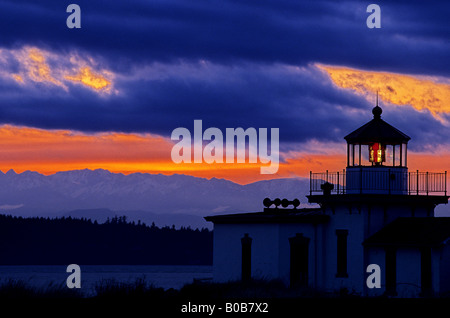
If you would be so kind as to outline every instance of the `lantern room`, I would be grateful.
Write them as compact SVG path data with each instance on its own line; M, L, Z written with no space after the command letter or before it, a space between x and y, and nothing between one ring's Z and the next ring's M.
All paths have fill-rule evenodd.
M372 109L373 119L344 137L347 142L347 165L343 172L322 172L316 173L310 172L310 202L314 202L313 192L321 192L328 197L331 193L342 194L369 194L426 195L439 193L444 194L443 200L447 200L447 172L408 172L407 163L407 144L411 138L396 128L381 119L382 109L377 105Z
M372 112L374 117L371 121L344 137L347 142L347 168L352 167L363 166L384 167L388 166L393 167L407 167L407 143L411 138L381 119L382 110L378 105L373 108Z
M347 193L406 194L408 189L407 152L407 143L411 138L381 119L382 109L377 105L372 109L373 119L361 127L344 137L347 142L347 158L346 179Z

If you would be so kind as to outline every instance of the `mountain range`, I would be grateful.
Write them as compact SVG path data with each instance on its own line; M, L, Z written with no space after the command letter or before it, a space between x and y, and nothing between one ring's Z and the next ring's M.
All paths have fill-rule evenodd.
M305 196L309 190L309 180L304 178L291 178L267 180L242 185L223 179L208 179L176 174L170 176L159 174L137 173L128 174L114 173L102 169L92 170L86 169L60 172L47 176L36 172L28 171L19 174L10 169L7 173L0 172L0 213L21 216L35 216L54 217L67 216L88 218L102 222L117 215L126 215L129 220L141 221L150 224L154 221L157 226L170 226L213 227L202 218L207 215L241 212L254 212L261 211L263 207L262 201L265 197L276 198L299 199L305 206L307 201Z
M310 207L305 196L309 193L309 178L288 178L267 180L241 185L228 180L215 178L209 179L177 174L171 175L136 173L125 175L121 173L113 173L102 169L92 170L86 169L60 172L47 176L36 172L28 171L19 174L10 169L7 173L0 172L0 214L7 214L19 216L68 217L86 218L103 222L112 217L125 215L131 221L140 221L149 224L153 222L158 226L168 226L200 228L205 227L211 229L213 225L204 220L203 216L229 213L262 211L264 198L286 198L290 200L297 198L301 201L301 207ZM450 216L450 205L441 205L436 208L437 216Z

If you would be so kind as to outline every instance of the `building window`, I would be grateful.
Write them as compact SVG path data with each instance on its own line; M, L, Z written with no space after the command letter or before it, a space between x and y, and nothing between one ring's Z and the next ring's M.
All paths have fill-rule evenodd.
M385 249L385 259L386 277L386 295L393 296L397 295L396 290L396 256L396 249L391 247Z
M308 248L310 239L305 237L304 237L302 233L297 233L295 237L289 238L290 250L290 283L291 287L296 286L307 286L308 282Z
M348 230L346 230L338 229L337 231L336 229L337 243L337 270L336 277L348 277L347 268L347 242Z
M242 253L242 265L241 263L242 268L241 277L242 281L249 281L251 278L251 250L252 238L250 238L248 233L245 233L244 237L242 239L241 237Z

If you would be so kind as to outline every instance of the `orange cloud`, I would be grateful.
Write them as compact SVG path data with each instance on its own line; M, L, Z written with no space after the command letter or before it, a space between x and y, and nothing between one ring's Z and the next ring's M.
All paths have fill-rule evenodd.
M74 76L65 75L64 79L79 82L85 85L98 91L103 90L111 86L111 82L103 76L99 74L95 73L88 67L82 67L79 71L79 73Z
M370 96L371 101L378 90L381 99L396 105L410 105L419 111L428 110L436 118L442 122L446 122L441 115L450 112L450 85L445 83L439 83L437 79L420 77L386 72L376 72L353 69L345 67L341 67L322 65L315 65L326 72L337 86L344 88L352 89L358 93L363 95Z
M24 83L24 81L22 77L23 76L21 76L18 74L13 74L11 75L17 82L22 83Z
M50 68L42 51L36 48L25 48L26 55L19 59L25 67L27 71L29 79L36 82L49 82L54 84L58 86L65 87L60 81L56 79L52 76Z
M11 77L18 83L22 84L36 82L59 86L68 92L67 81L76 82L99 93L111 93L112 91L114 74L107 70L95 70L96 63L94 59L89 57L84 59L80 57L74 51L67 55L58 54L35 47L24 46L20 49L15 50L11 49L0 49L0 76L7 77ZM8 70L13 69L17 61L19 64L19 72L11 74Z

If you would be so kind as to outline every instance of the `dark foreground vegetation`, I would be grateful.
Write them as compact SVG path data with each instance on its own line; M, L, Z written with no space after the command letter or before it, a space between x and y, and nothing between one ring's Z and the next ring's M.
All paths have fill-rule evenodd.
M222 283L196 281L185 285L180 289L166 289L156 286L142 278L138 278L133 282L122 282L114 279L100 280L94 286L95 294L88 295L84 294L82 289L70 289L64 284L56 284L50 283L46 286L40 287L32 286L22 280L8 279L0 282L0 299L28 298L118 298L123 300L128 298L137 299L141 298L155 301L167 299L175 299L179 298L186 299L200 299L207 301L226 299L289 299L293 298L310 299L318 298L356 299L364 298L345 289L338 291L328 292L306 287L291 288L278 280L253 280L246 282L237 281ZM439 297L428 297L450 299L450 294Z
M89 219L59 218L26 218L0 215L0 265L66 265L74 263L96 265L212 265L212 232L207 229L199 229L167 227L159 228L153 224L149 226L140 222L128 222L125 216L116 217L101 224Z
M225 311L233 309L248 314L251 307L254 314L278 317L282 315L288 317L300 317L307 316L306 312L312 313L317 317L345 312L347 317L351 314L366 317L367 312L378 316L394 308L401 311L404 315L422 312L429 313L431 307L435 310L446 309L449 298L407 299L393 299L384 297L368 298L350 294L345 291L331 293L305 288L289 288L279 281L254 280L246 283L239 282L221 283L189 283L179 290L156 287L142 279L138 279L132 283L124 283L112 280L100 281L95 287L95 293L87 297L78 290L68 288L64 286L49 286L40 288L32 287L21 281L10 280L0 285L0 302L7 303L9 307L30 310L34 314L41 311L47 313L62 305L66 311L69 307L72 314L81 314L92 313L94 309L104 316L109 315L128 317L139 317L144 313L149 317L185 317L187 308L190 308L190 312L200 316L211 316L210 313L192 310L200 310L198 305L207 306L215 306L214 316L220 316L233 317L236 312ZM256 308L265 309L264 313L258 312Z
M230 299L252 299L294 298L299 297L303 298L332 297L357 297L346 292L334 293L329 293L317 291L309 288L288 288L281 281L275 280L254 280L244 283L239 281L226 283L200 282L194 282L186 285L179 290L173 289L165 289L155 286L141 277L133 282L121 282L113 279L101 280L94 285L95 294L87 296L82 293L82 289L68 289L65 284L49 284L43 287L32 286L21 280L10 279L0 283L0 299L15 298L115 298L123 300L129 298L137 299L141 298L151 300L158 300L184 298L190 298L207 300Z

